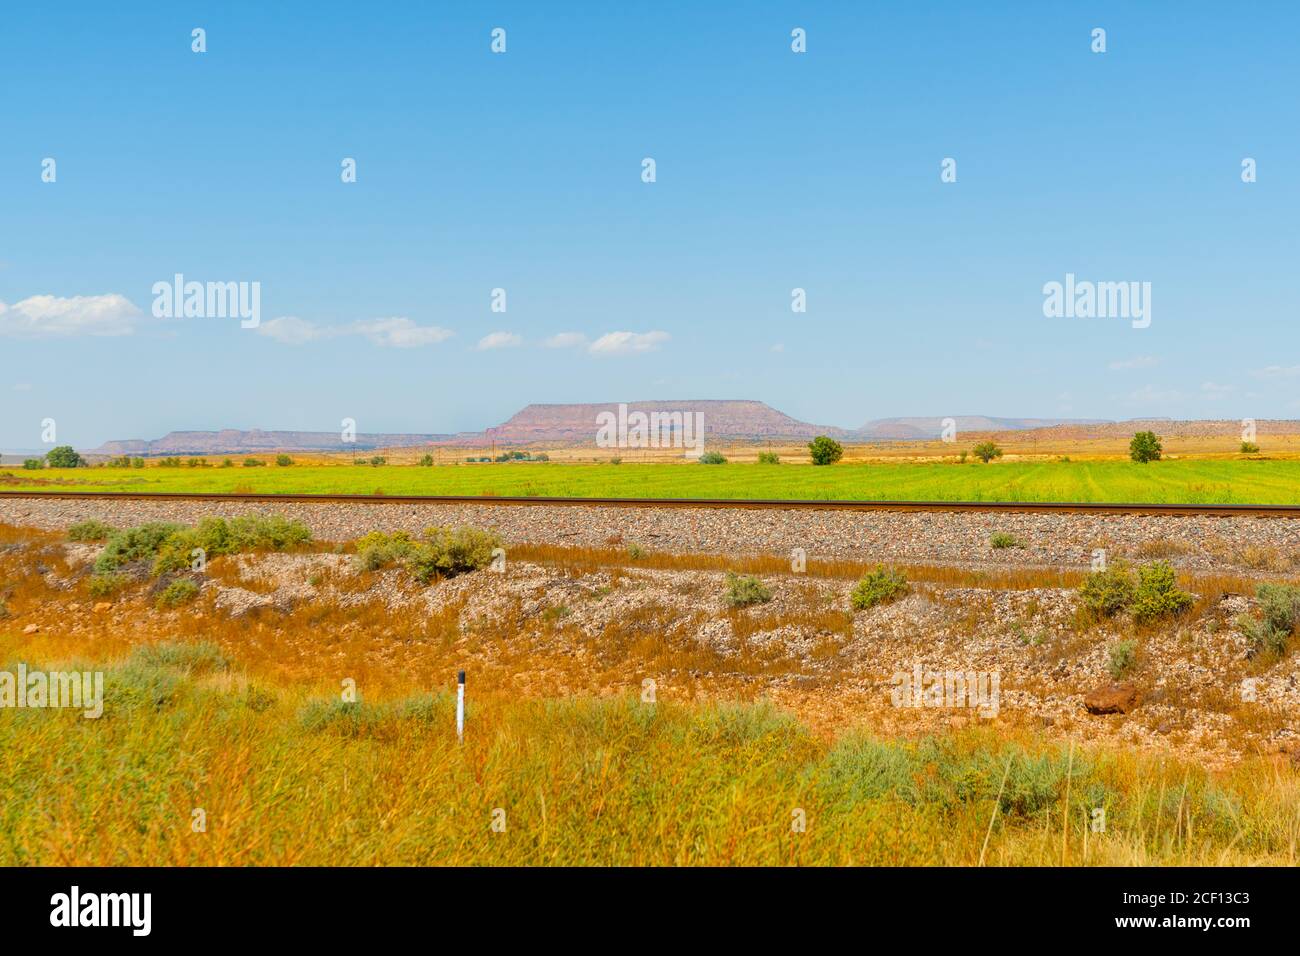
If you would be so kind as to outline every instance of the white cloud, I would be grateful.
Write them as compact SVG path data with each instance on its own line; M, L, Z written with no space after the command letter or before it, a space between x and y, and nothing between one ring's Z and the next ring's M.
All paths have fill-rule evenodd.
M1236 386L1232 385L1225 385L1207 381L1201 385L1201 391L1211 398L1218 398L1225 397L1236 390Z
M1147 368L1158 364L1158 359L1153 356L1141 356L1136 358L1121 360L1116 360L1108 363L1108 368L1113 371Z
M566 348L581 347L587 344L586 336L581 333L573 332L563 332L552 336L545 340L543 345L548 348Z
M670 335L663 331L652 331L644 333L636 333L628 331L618 331L605 334L590 345L589 352L594 355L624 355L657 350L659 346L670 339Z
M23 392L30 391L33 386L29 383L15 383L12 387L12 391Z
M1290 378L1300 376L1300 365L1286 367L1273 365L1260 369L1251 372L1252 376L1259 378L1267 379Z
M450 330L435 326L421 326L405 316L358 321L351 326L351 331L363 335L376 345L399 348L411 348L437 344L451 337L454 333Z
M518 334L502 331L497 331L488 334L479 340L477 346L478 350L489 350L503 348L517 347L523 344L523 340Z
M785 347L784 343L777 343L770 346L770 351L774 353L780 353L784 351Z
M0 301L0 336L24 339L49 338L66 338L80 335L101 336L121 336L132 334L134 322L142 313L131 301L118 293L90 296L59 297L50 295L31 296L9 307Z
M326 337L332 333L310 321L293 316L275 317L261 324L256 328L257 334L265 336L283 344L300 345Z
M437 326L421 326L407 317L396 317L359 320L345 326L325 326L294 316L282 316L262 323L257 329L258 333L283 344L295 346L326 339L356 335L365 337L373 344L383 347L411 348L440 343L452 336L454 332Z

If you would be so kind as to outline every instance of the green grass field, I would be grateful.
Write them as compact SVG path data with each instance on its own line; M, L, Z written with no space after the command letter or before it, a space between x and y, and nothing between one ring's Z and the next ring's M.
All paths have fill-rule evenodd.
M824 468L800 464L760 465L740 462L714 466L688 463L506 463L417 466L304 465L246 468L46 469L35 473L13 468L0 472L0 489L147 492L370 493L522 496L868 500L939 500L952 501L1300 504L1300 460L1178 460L1142 465L1126 461L1028 462L1007 461L990 464L892 463L842 463Z

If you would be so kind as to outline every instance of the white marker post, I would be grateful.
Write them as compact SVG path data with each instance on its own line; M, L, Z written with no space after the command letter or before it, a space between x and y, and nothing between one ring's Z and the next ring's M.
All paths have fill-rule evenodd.
M458 673L457 708L456 709L456 726L458 738L458 742L463 742L464 712L465 680L465 671L461 669Z

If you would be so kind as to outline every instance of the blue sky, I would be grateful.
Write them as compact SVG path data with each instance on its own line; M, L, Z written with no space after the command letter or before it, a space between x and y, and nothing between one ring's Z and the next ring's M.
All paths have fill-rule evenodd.
M350 416L362 431L448 432L494 425L526 403L756 397L806 421L845 426L892 415L1300 417L1300 326L1294 285L1300 242L1300 74L1293 48L1300 12L1294 3L633 3L270 4L11 4L0 32L0 447L39 447L41 419L55 418L60 440L83 446L186 428L247 427L335 430ZM178 273L190 280L261 282L261 328L222 318L153 319L151 286ZM1150 281L1152 322L1044 317L1042 286L1069 273L1094 281ZM343 158L357 159L357 183L340 182ZM492 28L506 29L507 53L491 53ZM794 287L807 289L807 313L790 311ZM957 182L939 181L943 158L957 160ZM206 29L207 53L191 52L192 28ZM807 53L790 51L793 28L807 30ZM1092 28L1106 29L1106 53L1090 51ZM506 289L507 312L490 311L492 289ZM1258 182L1241 182L1244 157L1256 159ZM642 182L642 158L655 159L657 182ZM41 182L44 158L56 160L56 182Z

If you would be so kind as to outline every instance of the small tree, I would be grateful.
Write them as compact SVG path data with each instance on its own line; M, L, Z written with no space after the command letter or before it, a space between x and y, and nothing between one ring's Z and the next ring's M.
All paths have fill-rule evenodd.
M278 454L275 461L277 466L282 467L288 467L294 464L293 460L288 454Z
M991 441L985 441L976 445L973 450L974 456L986 464L992 460L1003 456L1003 450Z
M428 467L434 465L434 460L432 455L426 454L418 461L420 466Z
M1147 463L1161 458L1162 446L1159 437L1152 431L1137 432L1130 443L1130 456L1133 461L1141 463Z
M1255 443L1246 441L1242 441L1240 447L1240 453L1245 454L1255 454L1259 453L1260 449L1259 445Z
M813 465L830 465L840 460L843 455L843 448L841 444L826 436L817 436L809 444L810 455Z
M73 468L80 467L85 464L83 458L70 446L57 446L45 455L49 467L56 468Z

